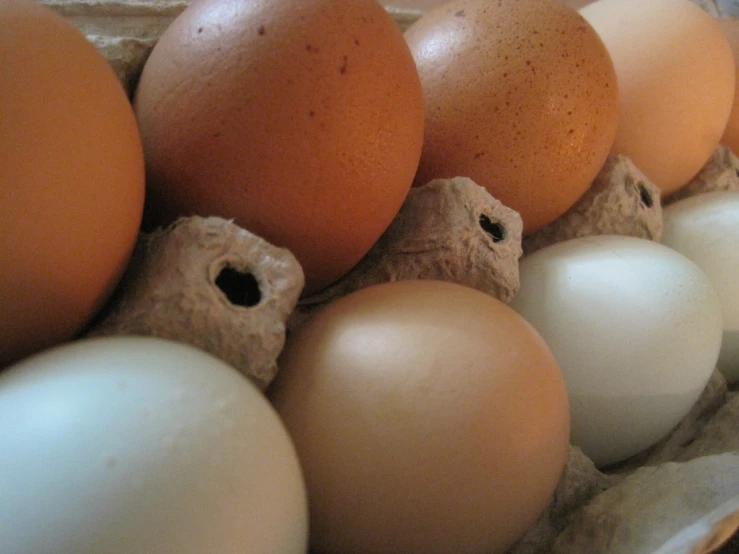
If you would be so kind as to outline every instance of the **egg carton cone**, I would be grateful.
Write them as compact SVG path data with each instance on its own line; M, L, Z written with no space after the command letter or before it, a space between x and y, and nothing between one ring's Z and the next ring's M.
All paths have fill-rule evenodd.
M406 279L441 279L464 284L509 302L519 290L518 263L522 256L566 239L603 234L621 234L659 241L662 233L662 204L658 190L628 158L611 155L587 193L563 217L523 240L521 217L491 196L485 189L465 177L436 180L412 190L397 217L372 250L348 275L321 293L301 298L304 280L303 270L289 251L274 246L229 221L214 217L183 218L165 228L140 235L131 263L115 295L86 332L89 336L135 334L165 337L193 344L229 362L264 390L278 372L276 361L291 327L334 299L375 283ZM739 552L739 392L730 389L721 374L715 371L701 397L671 434L648 450L611 468L599 468L574 445L549 506L508 554L701 554ZM189 3L181 0L43 0L46 5L79 28L109 62L131 98L146 59L162 33ZM701 172L680 194L680 198L716 190L739 190L736 157L720 146ZM736 0L694 0L715 17L739 16ZM407 28L423 14L420 10L387 9L400 28Z

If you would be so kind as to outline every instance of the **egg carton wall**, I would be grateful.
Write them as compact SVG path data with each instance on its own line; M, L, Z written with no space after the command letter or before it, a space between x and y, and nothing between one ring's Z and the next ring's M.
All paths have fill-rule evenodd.
M85 34L110 63L128 93L132 94L142 67L158 38L169 25L190 3L186 0L41 0L46 5L64 17ZM421 11L387 8L401 29L405 29L421 15Z
M263 389L273 380L287 329L328 301L374 283L411 278L442 279L465 284L509 302L518 292L518 262L521 256L569 238L605 234L627 235L658 241L662 235L662 202L657 188L627 157L611 155L586 195L560 219L522 241L520 217L469 179L438 180L412 190L396 220L362 262L342 280L321 293L298 299L305 278L293 255L219 218L188 218L150 234L142 234L121 290L89 331L89 335L144 334L173 338L194 344L230 362ZM577 448L573 446L564 472L550 505L510 553L629 553L736 552L736 540L729 540L739 527L739 393L729 389L722 375L716 371L696 405L668 437L647 451L607 470L599 469ZM188 6L186 1L44 0L47 5L75 24L108 60L131 96L141 70L162 31ZM739 190L739 161L726 147L719 147L699 175L672 200L715 190ZM695 0L715 17L736 16L736 2ZM421 11L388 9L402 30L414 22Z

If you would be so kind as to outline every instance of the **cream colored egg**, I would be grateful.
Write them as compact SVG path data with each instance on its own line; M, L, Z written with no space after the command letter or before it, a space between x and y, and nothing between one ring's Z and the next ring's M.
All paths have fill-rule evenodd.
M706 162L717 145L726 126L734 97L735 73L732 51L717 21L689 0L599 0L582 8L580 12L596 30L606 45L615 66L620 94L620 122L613 150L630 157L643 172L668 196L687 184Z
M716 288L721 300L724 327L721 350L717 366L731 384L739 381L739 191L718 191L694 196L669 204L664 211L664 231L662 242L687 257L702 269Z
M715 367L721 344L722 328L721 307L718 294L706 275L694 263L666 246L645 239L617 236L600 236L568 240L540 250L524 258L520 265L521 289L511 305L534 326L550 347L562 370L571 400L572 440L599 466L615 463L646 449L667 435L689 411L703 390Z

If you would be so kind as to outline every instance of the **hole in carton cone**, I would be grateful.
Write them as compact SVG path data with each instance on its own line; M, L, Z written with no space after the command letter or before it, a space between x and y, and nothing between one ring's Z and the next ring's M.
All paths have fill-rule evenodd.
M239 271L226 265L220 272L216 279L215 283L226 296L230 302L237 306L246 307L252 307L258 305L261 300L261 292L257 280L251 273Z
M481 227L492 239L494 243L503 241L506 237L506 230L504 226L498 222L493 222L490 218L483 214L479 217L479 223Z
M640 198L642 202L647 208L651 208L654 203L652 197L650 193L644 186L640 184L639 187Z

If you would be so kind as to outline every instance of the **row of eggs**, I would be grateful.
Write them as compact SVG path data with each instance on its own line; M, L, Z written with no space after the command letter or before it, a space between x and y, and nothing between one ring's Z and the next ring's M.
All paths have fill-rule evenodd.
M575 11L550 0L492 4L472 0L445 4L427 13L403 35L376 0L333 4L330 10L284 0L274 4L241 1L193 3L166 29L146 62L131 107L105 61L78 32L26 0L4 6L3 60L13 78L3 87L13 105L5 125L4 155L11 161L3 177L12 185L2 203L2 264L16 269L1 276L0 364L6 364L77 334L111 295L125 269L143 217L146 230L184 215L219 215L294 253L306 272L306 295L321 290L355 266L392 222L413 183L419 186L436 177L468 176L522 216L526 235L558 218L584 194L612 149L627 155L667 194L686 184L708 159L727 125L734 93L734 59L718 22L687 0L639 3L602 0L582 10L596 10L587 22ZM606 21L622 21L624 29L604 27ZM50 182L57 184L53 195L46 193Z
M4 435L3 500L0 537L3 552L107 552L304 551L308 529L307 500L311 501L311 540L325 551L488 552L505 549L526 529L546 503L564 463L572 418L572 438L602 465L640 451L669 431L699 395L723 347L735 350L732 308L738 296L730 278L737 263L729 246L737 240L736 198L723 195L702 219L695 205L664 240L700 263L703 273L681 256L647 241L610 237L574 241L551 247L521 260L522 288L513 305L534 327L494 300L446 283L395 283L358 293L327 309L290 342L283 358L283 370L269 395L281 416L243 379L218 361L183 346L146 339L114 339L79 343L26 360L0 377L0 420L18 423ZM32 228L3 211L3 220L15 223L3 237L12 268L35 267L44 256L75 255L78 266L93 274L95 251L121 275L127 250L103 244L123 212L135 214L141 191L136 194L111 198L110 209L92 209L80 201L56 230ZM46 319L61 294L53 271L44 270L37 277L4 275L3 294L8 300L2 325L24 318ZM90 197L101 201L100 174L88 175L90 159L112 152L112 138L91 152L92 142L76 143L72 127L65 129L63 154L84 152L91 157L63 167L88 185ZM53 172L21 145L16 171L7 182L43 181ZM44 119L30 108L20 115L51 149L57 148L60 118ZM21 199L38 210L15 213L41 227L61 195L36 205L27 194ZM111 125L134 141L133 121L118 110L118 122L102 116L96 133L109 138ZM92 214L100 220L86 232L95 248L68 243L70 228ZM35 74L18 61L14 73L23 77L14 92L20 98L28 75L40 95L44 66ZM24 233L51 247L48 253L22 248ZM167 101L198 102L184 93L182 99L157 99L152 110L167 113ZM209 109L214 140L223 136L222 121ZM209 22L221 22L218 9L201 2ZM354 59L340 60L337 75L351 75ZM116 283L108 275L104 292L93 300L97 308ZM22 2L0 14L23 20ZM198 142L200 158L221 150ZM129 158L118 160L124 172L138 164ZM74 119L75 96L62 96ZM264 25L257 37L270 37L274 28ZM206 25L192 27L192 36L208 32ZM725 355L726 368L736 367L731 352ZM49 35L63 31L55 20ZM494 359L501 371L489 371Z

